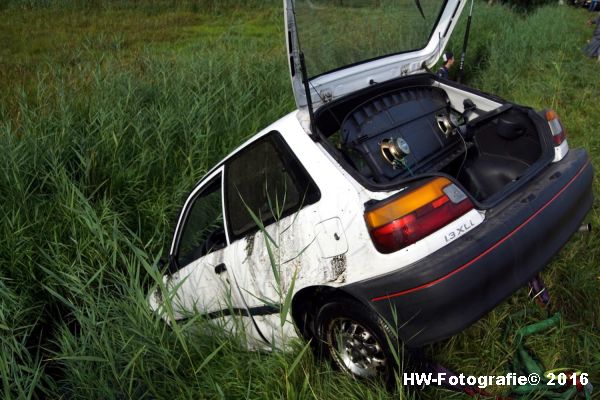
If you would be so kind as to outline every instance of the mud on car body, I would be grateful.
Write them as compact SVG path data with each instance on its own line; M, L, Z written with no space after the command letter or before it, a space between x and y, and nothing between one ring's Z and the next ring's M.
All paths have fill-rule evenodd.
M285 18L292 85L298 109L258 133L218 164L195 187L186 201L175 228L164 282L174 293L171 302L177 320L195 312L225 322L235 314L240 318L251 348L279 346L289 338L302 336L330 355L336 365L357 377L390 376L393 360L387 336L394 335L407 347L417 347L449 337L472 324L538 274L577 229L592 205L592 168L584 149L569 149L564 128L553 110L537 111L437 77L427 72L438 61L465 2L450 0L418 9L398 1L365 2L372 7L359 7L360 1L339 7L337 2L284 0ZM381 27L383 17L422 23L407 40L409 52L382 47L384 56L373 55L373 37L366 45L352 40L354 51L334 59L350 65L323 64L327 55L315 41L325 35L331 43L345 43L334 30L345 31L344 18L357 13L372 13L367 20ZM282 324L279 313L288 293L291 297L291 316ZM159 310L164 299L150 295L151 308ZM366 61L357 57L364 50ZM343 19L337 26L334 17Z

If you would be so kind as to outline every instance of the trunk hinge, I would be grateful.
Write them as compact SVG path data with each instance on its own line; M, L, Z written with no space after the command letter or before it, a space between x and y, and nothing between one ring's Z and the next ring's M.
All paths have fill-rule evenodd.
M313 107L311 94L310 93L309 81L305 63L304 53L300 50L299 56L302 78L303 83L307 102L308 113L309 113L310 136L315 142L318 141L318 136L315 128Z

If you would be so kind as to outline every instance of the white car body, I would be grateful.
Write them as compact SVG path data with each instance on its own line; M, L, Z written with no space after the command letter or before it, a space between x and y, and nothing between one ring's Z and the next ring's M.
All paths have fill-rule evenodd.
M244 319L250 346L257 348L283 347L291 338L298 337L293 322L289 317L282 326L279 313L258 315L251 310L273 304L281 304L283 300L277 290L279 285L273 272L266 245L265 232L275 240L278 252L277 266L281 269L281 286L285 295L294 280L294 294L307 287L318 286L336 287L394 271L423 258L453 241L483 222L485 215L484 211L473 210L427 237L393 254L382 254L374 248L364 221L364 203L369 200L385 198L394 192L371 192L364 188L340 167L335 160L303 131L298 118L299 111L294 111L257 134L233 152L224 162L260 138L272 132L279 132L319 187L321 198L318 203L306 206L295 213L266 227L243 239L228 243L226 248L211 253L185 266L172 275L165 276L164 281L167 288L176 288L174 304L176 318L184 318L195 312L206 314L232 309L248 311L239 313L234 317ZM223 172L222 165L207 174L192 191L185 203L175 230L171 253L176 253L175 245L183 223L183 217L197 194L204 188L204 184ZM224 262L228 270L221 274L215 274L214 267ZM152 309L157 310L161 307L154 294L150 299ZM467 230L454 235L458 226L469 226ZM226 321L230 319L231 315L219 315Z
M313 114L355 94L372 93L377 87L421 75L438 61L463 8L465 1L447 0L426 44L421 49L374 59L305 80L292 0L284 0L285 15L292 82L298 109L259 132L224 159L201 180L188 197L179 218L170 249L168 270L163 279L166 294L157 288L148 298L152 309L168 320L165 304L173 307L175 321L199 314L245 332L250 348L281 348L299 333L309 340L314 329L307 329L325 298L354 298L349 304L361 303L380 314L393 307L405 331L401 338L419 345L452 335L475 321L539 272L576 229L591 204L591 168L584 152L569 151L560 122L519 107L519 112L536 119L541 157L522 175L507 183L502 197L487 205L470 195L475 206L453 220L404 247L385 254L375 246L365 216L371 205L414 190L412 181L378 189L362 183L314 131ZM284 182L295 183L293 176L306 183L303 196L297 187L294 209L284 209L281 219L268 217L264 227L249 222L250 209L241 193L258 198L262 195L244 187L245 181L266 173L280 174ZM423 78L431 88L444 93L454 112L465 114L465 124L478 120L478 114L467 114L464 104L473 103L480 115L498 115L513 106L493 96L428 75ZM180 249L188 246L187 227L205 212L195 210L203 201L212 203L216 224L200 226L206 240L179 258ZM447 177L463 199L467 192L454 177ZM538 228L528 223L537 218L545 220ZM539 254L519 246L539 246ZM552 144L552 138L560 134L563 141ZM276 150L254 152L253 147ZM268 190L259 183L254 191ZM467 144L463 139L465 156L467 160ZM464 299L473 299L473 304L464 304ZM269 203L270 211L280 207ZM253 171L252 162L261 167Z

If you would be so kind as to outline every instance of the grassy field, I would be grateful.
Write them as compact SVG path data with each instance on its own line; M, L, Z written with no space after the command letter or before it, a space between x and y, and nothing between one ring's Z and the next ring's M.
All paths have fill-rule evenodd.
M390 394L381 387L354 382L314 358L298 344L292 353L248 353L232 338L209 334L209 327L199 319L171 330L149 312L145 297L156 276L156 261L169 240L173 219L185 195L212 164L252 134L294 108L287 70L281 2L191 1L62 1L9 0L0 3L0 238L0 398L272 398L363 399L411 397L402 390ZM567 126L570 146L587 148L598 171L600 156L598 61L587 59L580 50L593 31L585 23L591 14L581 9L554 6L541 8L527 16L481 2L476 3L465 80L472 86L536 108L554 107ZM528 341L547 368L572 367L591 373L591 381L600 385L600 240L597 234L575 236L543 275L550 288L556 310L563 312L563 325ZM546 317L521 291L466 331L426 350L451 368L472 374L499 374L505 372L515 351L512 336L516 328ZM422 394L427 398L465 397L432 387ZM462 41L463 19L449 46L458 54ZM598 201L587 220L600 227ZM595 193L600 193L599 178L595 178Z

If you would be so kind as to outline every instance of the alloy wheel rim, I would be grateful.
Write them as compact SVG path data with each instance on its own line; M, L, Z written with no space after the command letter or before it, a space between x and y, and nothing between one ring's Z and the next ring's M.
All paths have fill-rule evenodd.
M385 370L387 365L387 361L382 347L373 333L358 322L348 318L338 318L331 321L328 333L328 342L332 355L340 365L348 372L355 376L363 378L371 378L375 377Z

